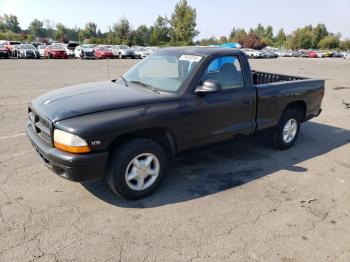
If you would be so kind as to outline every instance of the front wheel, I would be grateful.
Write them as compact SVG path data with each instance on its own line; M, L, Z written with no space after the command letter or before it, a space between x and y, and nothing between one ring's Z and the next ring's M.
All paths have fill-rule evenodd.
M278 124L273 131L271 137L272 146L278 149L286 149L292 146L296 141L299 134L300 128L301 114L297 111L293 109L287 109L282 115Z
M166 172L168 161L167 156L162 147L157 143L149 139L137 138L129 141L123 144L113 153L108 166L107 175L106 173L107 182L113 191L120 196L131 200L139 199L151 194L156 189Z

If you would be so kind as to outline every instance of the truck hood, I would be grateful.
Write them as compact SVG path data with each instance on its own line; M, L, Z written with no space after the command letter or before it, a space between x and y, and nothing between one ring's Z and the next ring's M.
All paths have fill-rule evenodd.
M53 122L88 114L108 110L154 103L170 101L178 99L178 95L167 93L163 93L159 94L142 87L131 86L127 87L111 81L105 81L101 82L95 82L66 87L52 91L37 98L31 102L31 107L38 113L46 117Z

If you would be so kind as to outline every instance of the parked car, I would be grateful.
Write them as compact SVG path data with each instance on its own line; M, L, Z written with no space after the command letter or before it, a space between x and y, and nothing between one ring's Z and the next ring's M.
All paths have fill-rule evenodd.
M114 58L113 52L110 49L110 48L103 46L97 46L95 49L95 54L96 58L100 59L109 58Z
M59 43L55 43L48 46L47 47L44 52L45 58L54 59L58 58L62 58L67 59L68 57L67 53L66 53L64 44Z
M309 58L318 58L318 55L316 51L309 51L307 54Z
M264 49L260 51L263 57L266 58L277 58L278 56L277 54L272 51L267 49Z
M74 51L76 59L77 58L84 59L84 58L91 59L95 59L95 49L94 51L95 46L90 44L84 44L80 46L77 46Z
M79 44L75 42L71 42L69 43L64 45L65 49L66 52L69 58L74 58L75 56L75 49L78 45L79 47Z
M139 48L134 48L135 56L136 57L141 59L146 57L152 53L153 53L152 49L148 48L138 47Z
M21 44L18 46L17 53L17 57L21 59L26 59L30 58L35 59L40 59L40 54L38 50L36 49L34 45L30 44Z
M339 58L343 57L343 56L342 52L338 51L333 51L332 53L332 57Z
M9 59L9 52L5 45L6 44L0 44L0 58L4 58Z
M104 178L115 193L129 199L137 199L147 196L156 189L167 170L167 159L192 148L230 139L239 134L252 134L264 130L270 130L270 136L273 147L286 150L296 142L302 123L320 114L324 90L325 81L293 76L255 71L251 71L246 55L238 49L189 47L165 49L152 54L133 67L118 80L89 83L68 87L45 94L33 100L28 107L29 121L26 126L26 132L38 155L48 167L63 178L79 182Z
M248 48L244 48L242 49L241 49L246 55L249 58L262 58L263 56L261 52L260 51Z
M292 57L293 55L293 54L292 50L277 50L275 53L280 57Z
M41 57L45 57L45 49L48 47L45 45L39 45L37 48L39 52L40 56Z
M133 49L126 45L115 45L114 47L117 51L118 58L120 59L129 57L130 58L134 58L136 57L135 53Z
M292 51L292 57L301 57L302 56L302 52L298 51L299 50L296 50Z
M7 41L5 45L5 46L7 49L10 55L14 57L17 57L17 46L21 44L21 42L17 41Z
M333 52L328 50L323 50L322 52L324 53L324 57L332 57L333 56Z
M350 51L345 52L343 54L343 58L346 59L350 59Z
M316 50L318 51L313 51L316 52L318 58L322 58L326 56L325 55L322 51Z

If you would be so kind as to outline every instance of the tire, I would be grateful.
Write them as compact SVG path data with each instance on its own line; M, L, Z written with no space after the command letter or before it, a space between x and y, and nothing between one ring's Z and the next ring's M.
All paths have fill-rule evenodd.
M294 145L298 137L300 130L300 126L302 115L300 111L293 109L287 109L282 115L280 119L278 124L272 132L271 137L271 142L273 147L277 149L284 150L289 148ZM297 129L294 131L293 125ZM287 129L288 131L284 130Z
M165 175L168 163L167 155L162 147L157 143L149 139L137 138L128 141L116 149L112 155L109 162L106 175L107 182L113 192L122 197L132 200L143 198L153 193ZM139 169L134 165L134 159L138 158L137 164L146 165L146 161L151 155L152 161L149 165L149 169L144 166ZM127 179L127 175L139 174L140 171L141 175L137 175L134 179ZM140 183L145 188L134 189L139 187L139 177L145 184ZM144 170L147 170L158 175L150 175ZM133 173L129 171L134 170Z

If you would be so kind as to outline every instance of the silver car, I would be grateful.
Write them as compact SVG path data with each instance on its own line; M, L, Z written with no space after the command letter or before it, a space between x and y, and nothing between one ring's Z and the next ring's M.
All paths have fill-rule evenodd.
M114 44L113 49L117 50L117 57L120 59L129 57L134 59L136 57L135 53L133 49L126 45L115 45Z

